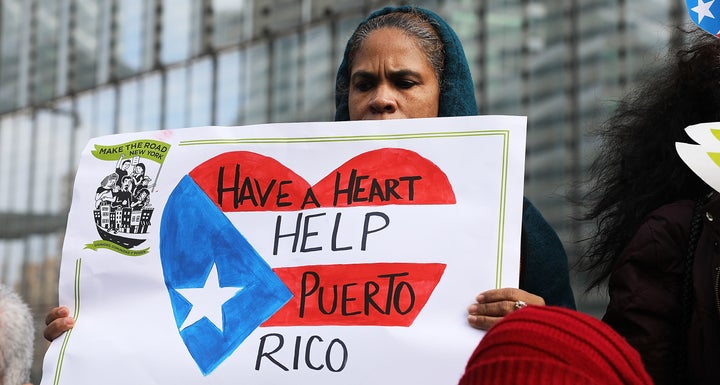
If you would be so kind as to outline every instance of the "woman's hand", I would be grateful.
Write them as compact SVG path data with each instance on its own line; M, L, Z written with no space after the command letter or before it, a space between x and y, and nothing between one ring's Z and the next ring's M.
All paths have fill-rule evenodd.
M504 316L522 307L529 305L545 306L545 302L543 298L520 289L510 288L503 288L490 290L479 294L476 298L476 302L468 307L468 321L472 327L483 330L487 330Z
M47 314L45 322L47 324L43 334L45 339L49 341L53 341L65 332L72 328L75 324L75 320L70 316L70 312L68 308L63 306L52 308Z

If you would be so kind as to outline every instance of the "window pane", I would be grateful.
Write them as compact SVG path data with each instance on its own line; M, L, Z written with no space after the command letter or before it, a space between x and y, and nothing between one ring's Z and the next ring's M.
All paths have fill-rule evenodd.
M9 257L0 259L2 270L2 276L3 282L12 285L18 284L18 280L23 280L21 273L25 256L25 251L24 242L21 240L10 240L4 243L4 247L0 249L0 251Z
M34 167L30 169L31 175L31 181L30 196L32 211L36 213L47 213L49 210L49 197L48 193L53 189L57 195L61 191L56 177L51 171L52 158L50 154L55 155L56 151L51 151L50 146L55 136L53 128L55 117L52 112L45 109L39 109L36 115L34 133L35 133L33 147L35 151L33 162Z
M98 67L99 47L100 42L99 37L99 30L98 26L101 18L100 5L98 0L89 0L75 3L76 13L75 18L84 22L75 23L75 28L72 35L74 53L73 51L74 62L71 62L72 68L72 77L73 81L72 86L74 90L85 90L95 85L98 77L97 71Z
M523 113L518 110L523 93L523 84L522 77L517 75L522 72L523 59L521 55L523 42L522 35L522 24L523 20L519 17L521 4L519 0L504 2L490 2L486 5L487 9L487 39L495 43L486 48L486 67L487 109L496 113Z
M312 121L321 121L332 120L334 116L334 92L335 70L332 66L330 26L324 25L307 30L304 47L304 69L302 96L302 111L297 120Z
M57 82L58 54L58 36L60 31L58 16L60 10L58 2L54 0L42 0L37 3L36 16L39 21L36 26L36 45L34 53L35 61L35 69L33 73L33 88L32 100L36 102L50 100L55 94L55 86Z
M32 147L32 135L22 134L32 132L31 117L27 114L20 114L14 119L12 130L14 130L12 145L9 150L9 158L12 165L9 179L12 190L10 197L10 210L16 212L23 212L29 210L28 202L31 172L28 171L28 165L32 164L31 154L33 154Z
M240 89L241 57L238 51L231 51L221 54L218 58L218 75L216 103L216 124L221 125L235 125L240 124Z
M76 101L78 117L78 127L75 133L76 137L75 144L75 151L73 152L74 160L74 164L77 166L82 151L88 140L93 136L97 136L97 135L94 129L95 126L94 121L94 92L86 92L79 95Z
M14 188L13 179L19 170L13 157L12 149L15 145L15 135L17 135L15 122L17 118L16 115L4 115L0 121L0 212L7 211L12 211L11 199L11 195L15 194L16 189Z
M156 12L157 4L164 0L144 0L142 3L144 7L143 16L144 29L143 36L144 41L143 45L144 49L143 60L143 69L151 69L155 64L159 56L159 53L155 51L157 28Z
M59 17L58 48L58 72L56 90L56 95L65 95L68 91L68 76L71 56L69 51L70 49L69 41L70 37L70 24L71 0L58 0L59 5L59 9L58 13Z
M37 264L41 261L44 254L45 249L42 236L33 235L26 239L26 243L27 247L25 251L24 262L32 264Z
M672 28L665 28L665 24L659 25L658 21L663 20L670 14L673 7L672 2L653 1L651 6L644 7L636 2L627 2L625 6L627 14L625 18L627 24L626 31L627 35L625 43L628 54L627 59L629 66L626 76L631 79L637 79L639 74L646 70L647 60L648 55L665 55L670 45L666 43L671 40L671 33L676 31ZM684 14L686 20L690 23L689 16Z
M243 22L246 5L245 1L231 0L212 0L213 14L214 18L213 23L214 28L213 43L214 47L226 46L240 42L243 35L243 27L247 24L251 24Z
M271 122L283 122L296 120L297 114L298 96L298 57L299 59L298 38L297 34L277 39L273 47L274 49L272 68L273 72L273 83L271 86L273 91L272 112Z
M115 102L116 98L115 89L110 87L100 90L96 95L96 103L95 107L96 111L96 126L93 136L98 136L112 134L116 133L115 128Z
M269 1L255 1L253 5L253 36L262 36L268 33L279 32L285 32L301 24L303 10L302 6L308 3L304 1L290 0L273 0Z
M204 126L212 124L212 106L212 61L208 58L194 62L190 68L191 73L190 84L190 109L189 126Z
M191 29L191 18L192 0L163 0L162 31L162 46L161 59L164 64L168 64L180 61L189 57L191 53L190 45Z
M116 69L117 75L122 78L138 72L142 69L144 53L145 52L143 35L146 31L144 28L145 24L144 19L145 14L144 9L143 0L124 0L117 3L118 9L117 38L117 52L116 56L117 60Z
M153 73L144 77L141 82L142 94L142 102L139 107L141 118L140 116L139 130L146 131L159 130L161 124L160 120L161 112L161 77L158 73Z
M58 112L55 116L55 126L54 128L55 136L48 150L52 155L51 163L48 168L51 170L51 174L56 180L51 186L58 186L58 191L50 191L49 205L50 211L58 215L65 215L70 205L75 170L73 160L75 133L74 133L77 117L73 112L71 101L67 100L58 104Z
M187 109L186 94L186 75L187 71L185 67L179 67L168 71L166 75L166 84L165 117L164 128L169 129L186 127L186 113Z
M29 21L23 19L30 14L25 9L22 0L10 0L0 2L0 15L3 15L0 24L0 111L8 111L18 106L19 85L21 69L20 64L21 54L27 51L27 41L25 41L25 47L21 50L21 44L23 44L23 26L29 26Z
M245 124L268 123L268 108L269 66L269 50L267 44L261 44L250 47L244 58L244 86L241 93L241 101L245 108Z
M118 118L118 132L133 132L137 131L137 113L141 100L138 96L138 83L136 80L132 80L122 83L119 90L120 96L120 102Z

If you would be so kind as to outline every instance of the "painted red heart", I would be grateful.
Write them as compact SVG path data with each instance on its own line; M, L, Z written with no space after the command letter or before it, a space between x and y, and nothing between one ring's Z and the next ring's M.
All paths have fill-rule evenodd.
M225 212L258 211L292 211L322 207L451 204L455 203L455 195L447 176L437 165L413 151L396 148L384 148L363 153L349 160L334 170L313 186L293 171L273 158L247 151L228 152L207 160L191 171L190 176L220 209Z
M195 183L219 209L226 212L275 211L297 211L316 208L365 206L454 204L456 200L453 189L446 175L437 165L413 151L396 148L384 148L359 154L333 170L313 186L292 170L275 159L252 152L240 151L223 153L197 166L188 174ZM271 317L263 326L331 325L361 325L410 326L423 308L443 275L445 263L370 263L287 267L277 267L272 269L293 295L291 300Z

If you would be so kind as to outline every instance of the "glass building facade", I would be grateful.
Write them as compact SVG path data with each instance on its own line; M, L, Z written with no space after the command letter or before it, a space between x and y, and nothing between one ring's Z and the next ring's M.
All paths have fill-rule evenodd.
M39 321L56 302L59 259L75 170L81 150L90 137L115 133L212 125L244 125L253 123L333 120L335 72L349 34L370 11L389 4L414 4L432 9L448 20L463 42L473 75L481 114L528 115L528 131L525 191L561 235L572 261L580 254L576 244L586 229L573 219L580 209L568 202L583 191L572 182L581 176L595 154L596 144L585 133L613 110L615 100L632 87L640 72L677 43L673 26L690 23L683 3L673 0L630 1L626 0L433 0L393 3L369 0L1 0L0 5L0 281L15 287L32 306ZM574 274L579 309L593 312L602 307L602 299L583 296L583 279ZM33 381L39 384L39 358ZM38 342L39 357L45 348Z

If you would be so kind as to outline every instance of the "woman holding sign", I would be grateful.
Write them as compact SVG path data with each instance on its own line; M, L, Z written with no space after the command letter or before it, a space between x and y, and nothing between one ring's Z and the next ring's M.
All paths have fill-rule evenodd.
M373 13L358 27L350 39L337 75L336 92L336 120L389 119L478 115L478 110L474 93L474 86L462 46L454 31L436 14L427 10L406 6L402 7L388 7ZM566 254L558 237L534 206L524 199L520 289L508 288L492 290L479 294L469 309L468 321L474 328L487 329L504 316L525 305L558 305L574 308L574 297L570 286ZM51 341L72 326L74 322L65 306L51 309L46 321L45 337Z
M720 374L716 366L720 359L720 228L720 197L683 162L676 151L676 142L693 143L684 130L687 126L699 123L720 121L720 40L708 34L695 34L693 44L674 55L664 68L650 76L644 86L624 100L615 115L604 124L599 132L604 144L592 169L593 185L590 190L588 218L599 224L584 257L594 275L591 288L598 287L607 280L610 300L603 320L625 337L639 352L655 384L720 384Z
M433 12L419 8L407 7L388 7L375 12L360 24L349 40L337 75L336 90L336 120L391 119L433 117L466 116L478 114L473 82L461 43L455 33L446 22ZM524 199L520 289L508 288L487 291L478 295L475 303L469 306L468 322L475 328L487 329L504 316L527 304L541 305L548 304L575 308L574 297L570 287L566 253L558 237L533 205Z

